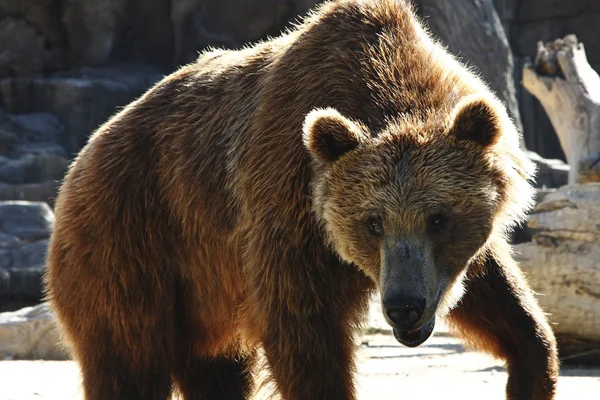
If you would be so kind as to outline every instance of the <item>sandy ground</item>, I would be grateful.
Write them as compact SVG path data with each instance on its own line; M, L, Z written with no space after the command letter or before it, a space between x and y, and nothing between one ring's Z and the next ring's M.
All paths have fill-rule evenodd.
M503 400L506 374L500 363L478 353L465 351L458 340L442 332L432 338L421 347L412 349L401 346L387 333L364 336L359 350L358 383L359 399L374 399L379 400L404 399L416 396L421 399L448 398L466 400ZM82 399L80 385L79 370L73 361L0 361L0 400L13 400L44 399L69 400ZM600 369L572 368L562 369L557 400L600 399Z

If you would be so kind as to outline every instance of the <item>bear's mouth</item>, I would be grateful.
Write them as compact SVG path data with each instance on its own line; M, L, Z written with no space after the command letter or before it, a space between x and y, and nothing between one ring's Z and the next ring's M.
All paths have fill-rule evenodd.
M430 321L420 328L415 330L407 331L401 331L394 328L393 333L396 340L400 343L408 347L417 347L424 343L432 335L435 325L435 314Z

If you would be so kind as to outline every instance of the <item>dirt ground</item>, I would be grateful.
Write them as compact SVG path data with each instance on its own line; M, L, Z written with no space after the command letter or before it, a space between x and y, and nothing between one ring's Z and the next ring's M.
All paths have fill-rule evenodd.
M500 363L481 354L473 352L466 352L458 340L441 331L419 348L411 349L399 345L388 332L364 336L360 344L358 372L357 376L359 399L369 399L383 400L417 398L421 399L456 398L463 400L503 400L506 374ZM76 364L71 361L0 361L0 400L69 400L82 399L79 372ZM562 370L558 391L558 400L600 399L600 368L577 368L569 367Z

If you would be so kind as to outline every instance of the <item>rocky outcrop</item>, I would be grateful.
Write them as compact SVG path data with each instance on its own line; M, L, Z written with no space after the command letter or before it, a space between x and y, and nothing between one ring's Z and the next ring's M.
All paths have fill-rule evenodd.
M128 65L97 68L84 68L53 74L46 77L8 78L0 80L0 106L9 112L15 114L46 113L55 117L64 127L64 131L56 137L57 142L71 155L78 152L87 141L90 134L121 107L126 105L145 91L155 82L162 77L160 71L150 67ZM31 118L23 116L21 122Z
M43 296L42 279L45 268L45 261L48 242L53 223L54 216L49 206L42 202L0 202L0 311L14 310L26 305L36 304L40 302Z
M58 4L56 0L39 0L33 1L5 0L0 3L0 50L0 77L39 74L48 70L55 70L66 66L63 60L64 50L64 43L60 29L60 21L57 17Z
M531 151L526 151L529 158L535 163L537 170L535 184L537 188L556 188L567 184L570 167L564 161L557 159L546 159Z
M157 0L153 1L137 0L38 0L34 1L4 0L0 5L0 48L4 50L0 56L0 76L29 76L56 70L118 62L139 63L168 67L195 59L198 51L210 46L240 47L246 43L276 35L298 15L303 14L318 1L311 0L291 0L285 1L269 0L251 1L229 0L214 2L195 0Z
M50 73L88 66L113 65L117 63L143 65L159 68L166 73L182 63L194 60L198 52L210 46L238 48L245 44L276 35L298 17L317 4L320 0L255 0L251 1L229 0L214 2L195 0L156 0L151 2L142 0L38 0L34 1L4 0L0 5L0 79L12 77L42 77ZM546 42L570 33L575 34L586 47L590 63L596 70L600 69L600 24L596 23L600 17L600 3L596 0L493 0L514 55L515 73L515 89L527 147L546 158L565 158L551 125L542 108L521 86L520 72L524 63L535 55L536 43L541 40ZM101 103L98 114L92 112L89 123L81 124L82 130L74 133L75 137L89 134L101 118L95 116L105 116L104 107ZM50 108L30 106L27 110L8 108L11 113L52 112ZM422 16L435 27L437 14L425 12ZM74 129L69 121L57 114L69 134ZM451 48L462 48L449 37L447 41ZM6 87L0 106L7 108ZM28 87L39 83L12 83ZM123 105L120 98L107 103ZM413 0L419 6L425 6L424 0ZM454 21L458 30L463 20ZM67 149L73 153L80 149L75 147ZM35 104L48 100L42 96ZM132 93L125 102L137 95ZM61 102L60 97L51 100Z
M64 140L64 128L55 116L45 113L39 113L12 115L0 109L0 200L40 200L50 202L55 197L58 183L63 177L69 165L69 156L67 152L59 143Z
M68 353L62 345L54 316L46 302L33 307L29 307L13 312L0 313L0 360L64 360L69 358Z
M0 114L0 199L52 200L57 184L56 177L61 178L59 171L64 172L64 159L71 159L83 146L92 132L118 110L146 91L151 85L182 63L194 60L200 51L210 46L241 48L244 44L276 35L295 18L316 4L316 0L292 0L283 2L272 0L249 1L229 0L218 2L191 0L159 0L150 2L142 0L43 0L35 1L8 0L0 2L0 108L23 121L41 113L54 119L61 127L61 134L56 137L53 152L46 145L43 151L31 151L27 154L7 156L2 147L20 141L23 136L13 123L8 130L1 126L4 114ZM30 172L47 171L47 176L30 176ZM51 133L53 128L45 124Z
M533 289L539 294L538 300L549 316L561 345L561 356L567 357L577 354L581 354L577 361L586 357L594 357L596 362L600 362L600 354L597 350L600 343L600 184L565 186L547 194L538 204L528 220L528 227L532 235L532 241L515 245L515 256Z
M118 109L141 94L156 80L182 63L192 61L200 51L210 46L240 48L245 44L278 34L320 0L289 0L284 2L271 0L205 2L198 0L158 0L150 2L141 0L45 0L33 1L7 0L0 4L0 106L13 114L51 113L64 125L65 141L60 143L70 155L78 152L91 132ZM521 115L527 147L546 158L564 158L563 153L543 109L522 89L520 72L527 57L534 56L537 40L549 41L568 33L575 33L586 46L591 66L600 68L600 44L596 39L600 34L600 24L593 23L600 14L600 3L593 0L552 0L550 4L545 1L493 0L514 54L516 91L520 110L513 115ZM438 14L423 10L425 19L432 27L443 25ZM464 57L466 53L464 46L454 43L450 34L445 41ZM16 192L31 193L31 187L18 187ZM0 198L14 190L0 187ZM452 21L460 33L463 20ZM423 9L427 4L422 0L412 0ZM484 28L493 22L482 15ZM480 62L487 63L485 53Z

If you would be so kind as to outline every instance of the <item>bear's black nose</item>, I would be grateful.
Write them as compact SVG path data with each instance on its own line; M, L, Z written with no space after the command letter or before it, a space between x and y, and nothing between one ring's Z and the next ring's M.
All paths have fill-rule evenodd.
M400 328L409 330L413 328L415 323L419 321L424 311L426 302L424 298L398 298L393 301L385 302L386 309L386 313L390 320Z

